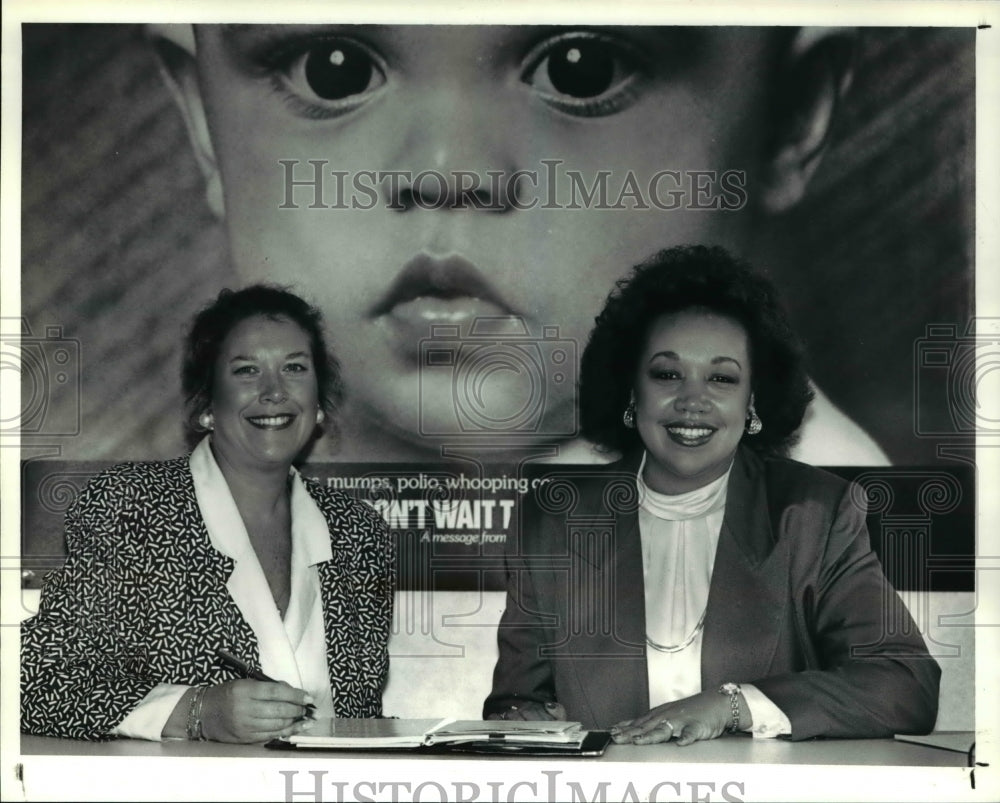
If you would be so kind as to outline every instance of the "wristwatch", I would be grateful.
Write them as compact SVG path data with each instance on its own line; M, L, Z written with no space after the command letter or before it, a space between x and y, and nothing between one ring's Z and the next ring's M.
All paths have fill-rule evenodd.
M732 717L731 724L729 729L731 733L735 733L739 732L740 727L740 715L739 696L741 693L741 686L736 683L728 682L721 685L718 690L719 694L726 694L730 696L731 715Z

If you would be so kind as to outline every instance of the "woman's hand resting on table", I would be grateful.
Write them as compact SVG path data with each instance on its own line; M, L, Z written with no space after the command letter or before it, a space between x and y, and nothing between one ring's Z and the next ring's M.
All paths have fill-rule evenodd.
M728 729L732 721L730 696L713 691L704 691L690 697L657 706L643 716L616 724L611 731L613 740L619 744L653 744L675 739L678 745L687 745L696 741L716 738ZM751 726L748 709L741 693L740 697L741 727Z
M312 727L313 719L305 719L308 710L305 706L313 701L306 692L283 682L270 682L244 679L224 683L208 687L204 694L201 707L202 733L205 739L222 742L241 743L263 742L275 738L284 738ZM195 689L190 689L182 698L172 713L164 730L164 736L186 736L186 720Z
M554 720L563 721L567 719L565 708L557 702L540 703L532 701L526 701L516 706L511 706L502 712L490 714L487 719L492 720L521 721L539 721Z

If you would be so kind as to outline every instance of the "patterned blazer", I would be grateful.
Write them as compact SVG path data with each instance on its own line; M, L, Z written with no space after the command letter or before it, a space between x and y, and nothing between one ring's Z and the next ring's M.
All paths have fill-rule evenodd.
M46 578L38 614L23 624L21 635L21 728L25 733L92 740L104 739L158 683L205 685L238 679L238 673L218 662L215 649L222 647L260 667L257 639L225 587L235 564L213 547L197 503L188 457L163 462L125 463L93 477L66 516L67 563ZM370 506L303 477L307 489L328 522L333 558L319 565L329 673L337 717L380 717L381 694L388 672L388 644L394 586L393 546L385 522Z

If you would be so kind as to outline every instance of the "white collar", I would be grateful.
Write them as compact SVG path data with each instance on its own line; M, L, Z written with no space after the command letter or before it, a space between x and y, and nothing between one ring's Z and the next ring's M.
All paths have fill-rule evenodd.
M210 440L207 436L192 453L189 463L194 482L196 496L212 545L219 551L234 559L234 568L226 584L227 590L256 637L261 668L269 676L307 690L315 696L320 713L333 716L332 694L326 661L324 621L317 564L332 559L331 537L327 522L296 471L291 470L292 484L290 501L292 553L289 603L285 618L281 618L235 502L210 447ZM245 646L220 644L241 653Z
M707 484L688 492L673 495L660 493L649 488L643 478L643 471L646 464L647 454L645 450L636 478L640 507L657 518L673 521L678 521L702 517L710 513L724 508L729 477L732 467L732 463L723 475Z
M206 524L212 545L219 551L232 558L239 559L248 549L252 550L246 530L228 485L211 449L210 436L206 436L192 452L189 461L199 507ZM329 529L325 518L306 488L298 472L291 467L292 486L290 502L291 508L293 549L300 550L307 565L312 565L333 559Z

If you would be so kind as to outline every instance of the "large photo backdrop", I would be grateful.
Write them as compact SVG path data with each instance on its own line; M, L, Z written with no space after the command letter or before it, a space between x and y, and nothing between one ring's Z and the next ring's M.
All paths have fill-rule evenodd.
M23 26L22 275L22 547L31 586L63 558L62 515L88 477L111 462L174 457L190 447L179 380L182 340L191 317L222 289L264 280L288 285L321 308L345 381L345 405L313 447L305 470L376 505L394 528L413 565L400 582L409 588L503 588L501 557L544 464L593 464L612 460L580 437L576 401L578 363L595 316L616 281L661 247L717 243L748 259L776 283L806 346L817 395L792 456L864 479L874 504L873 541L895 584L904 589L970 590L975 485L967 448L983 413L976 405L973 240L975 33L972 29L514 26L237 26L31 24ZM901 559L887 560L883 535L909 515L933 533L919 543L908 535ZM886 482L890 501L876 502Z
M807 346L817 389L858 426L844 439L866 444L818 462L933 464L938 447L972 431L975 421L958 353L931 361L921 357L922 339L962 342L973 314L974 29L864 28L850 41L827 32L802 63L783 64L790 34L780 29L585 29L420 27L340 30L357 43L361 102L308 101L325 77L306 72L306 61L332 48L330 31L224 32L203 36L197 65L176 30L158 41L141 25L33 24L23 26L22 313L38 354L24 373L24 445L78 460L167 458L185 449L179 376L181 339L192 314L222 289L261 279L289 284L323 308L349 385L341 438L317 445L316 460L431 460L455 443L552 444L566 462L589 462L595 458L572 439L574 363L612 282L660 247L693 242L722 243L748 258L776 281ZM472 389L451 397L462 366L422 365L419 344L432 339L460 363L462 343L495 343L497 399L477 417ZM520 184L522 209L448 209L435 177L471 172L489 196L489 172L532 171L537 184ZM395 198L359 173L394 170L428 174L415 192L404 183ZM550 69L575 48L598 66L582 78ZM774 166L792 141L802 175L774 177ZM526 364L502 365L505 347L527 342ZM471 321L500 314L514 319L473 332ZM605 204L593 192L602 170L609 174ZM465 420L437 414L465 403ZM460 304L447 296L464 294L480 302ZM822 82L843 82L824 98ZM339 198L334 170L347 176ZM430 326L457 321L455 332Z

